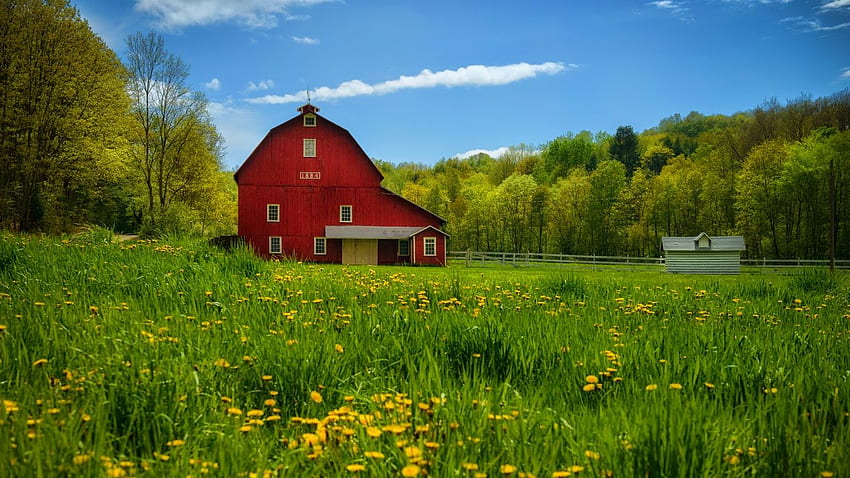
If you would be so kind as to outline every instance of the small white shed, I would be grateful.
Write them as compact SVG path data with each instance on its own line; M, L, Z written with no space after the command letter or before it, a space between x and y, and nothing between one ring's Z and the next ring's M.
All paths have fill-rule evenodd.
M710 274L740 274L740 252L746 250L743 236L724 236L710 237L704 232L694 237L662 237L662 247L665 257L666 272L677 273Z

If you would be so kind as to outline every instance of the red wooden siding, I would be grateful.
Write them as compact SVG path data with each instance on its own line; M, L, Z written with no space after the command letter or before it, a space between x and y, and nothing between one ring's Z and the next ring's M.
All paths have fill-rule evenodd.
M398 256L398 240L378 240L378 264L405 263L444 265L446 236L439 229L445 221L430 212L380 187L383 177L349 132L316 114L316 126L304 126L301 114L270 131L235 174L239 190L239 232L258 254L268 256L268 236L281 236L283 255L316 262L342 262L343 239L327 239L325 255L314 255L314 237L324 237L326 226L398 226L428 228L421 233L428 237L437 237L437 256L424 256L423 239L417 236L410 240L410 256ZM316 140L316 158L303 158L304 138ZM279 222L267 222L267 204L280 204ZM340 223L340 205L351 205L352 222Z

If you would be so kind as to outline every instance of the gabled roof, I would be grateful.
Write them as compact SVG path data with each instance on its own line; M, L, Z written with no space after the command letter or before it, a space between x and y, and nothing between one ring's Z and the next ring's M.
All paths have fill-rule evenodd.
M421 227L417 226L413 227L399 226L325 226L325 237L332 239L407 239L415 236L429 229L441 235L448 236L446 233L432 226Z
M382 182L384 176L355 139L348 130L336 124L324 117L318 114L319 108L308 103L298 108L299 114L292 118L270 129L266 136L261 140L239 168L234 172L234 179L238 185L240 172L248 167L253 161L257 152L264 143L271 138L274 134L287 127L294 122L301 122L304 115L309 113L321 119L322 123L338 130L349 138L357 148L364 159L368 162L368 166L372 168L378 175Z
M746 250L744 240L742 236L720 236L710 237L704 232L694 237L662 237L662 250L667 251L742 251ZM701 248L698 246L700 238L709 238L710 244L708 248Z

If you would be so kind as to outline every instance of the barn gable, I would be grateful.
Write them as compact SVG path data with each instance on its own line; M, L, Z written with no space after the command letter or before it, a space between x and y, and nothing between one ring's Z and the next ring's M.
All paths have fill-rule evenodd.
M402 263L444 265L447 236L440 228L446 223L442 218L380 186L383 176L348 131L319 115L316 107L308 103L298 109L299 115L271 129L234 175L239 189L239 234L260 254L266 256L287 256L310 261L379 264Z

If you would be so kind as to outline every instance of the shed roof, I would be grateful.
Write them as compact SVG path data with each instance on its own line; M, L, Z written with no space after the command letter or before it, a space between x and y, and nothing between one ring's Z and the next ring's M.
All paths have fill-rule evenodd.
M447 236L446 233L432 226L421 227L419 226L410 227L404 226L325 226L325 237L333 239L407 239L416 235L423 231L430 229L439 234Z
M711 237L704 233L693 237L662 237L662 249L665 251L704 251L708 252L715 251L742 251L746 250L744 240L742 236L719 236ZM710 240L708 248L700 248L698 245L700 237L706 237Z

